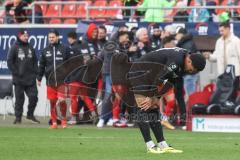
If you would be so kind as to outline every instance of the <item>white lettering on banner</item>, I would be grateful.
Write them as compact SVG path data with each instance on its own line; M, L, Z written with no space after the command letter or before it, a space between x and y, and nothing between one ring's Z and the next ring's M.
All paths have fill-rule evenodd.
M202 117L198 116L200 117L194 117L192 120L192 131L209 132L235 132L240 133L240 116L239 118L231 117L225 117L221 118L217 117Z
M0 61L0 69L8 69L7 65L7 61Z
M17 39L16 36L11 36L9 39L8 43L8 47L10 47L16 40Z

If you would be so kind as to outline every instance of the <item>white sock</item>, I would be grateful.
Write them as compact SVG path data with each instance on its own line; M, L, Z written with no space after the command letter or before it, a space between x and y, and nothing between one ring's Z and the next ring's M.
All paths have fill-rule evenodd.
M159 142L158 145L159 148L162 149L169 147L167 143L165 142L167 141L161 141L163 142Z
M153 148L155 145L153 141L148 141L150 142L146 142L147 149L148 148Z

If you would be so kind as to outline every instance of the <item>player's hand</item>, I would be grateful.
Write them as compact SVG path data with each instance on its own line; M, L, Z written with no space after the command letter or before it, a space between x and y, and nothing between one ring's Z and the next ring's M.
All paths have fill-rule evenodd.
M129 52L136 52L137 50L137 46L132 45L131 47L130 45Z
M145 100L144 100L141 102L139 108L140 106L141 110L144 110L145 111L149 109L153 106L153 98L147 97L146 96Z
M210 57L211 52L203 52L203 56L207 59L211 58Z
M40 88L41 85L41 81L38 81L37 79L37 84Z

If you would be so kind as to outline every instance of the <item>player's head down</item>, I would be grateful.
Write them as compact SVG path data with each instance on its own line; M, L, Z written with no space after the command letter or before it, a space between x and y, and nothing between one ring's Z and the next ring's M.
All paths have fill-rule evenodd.
M187 55L185 59L185 65L184 67L185 73L190 74L194 74L201 71L205 68L206 62L206 60L202 54L194 53L193 54Z

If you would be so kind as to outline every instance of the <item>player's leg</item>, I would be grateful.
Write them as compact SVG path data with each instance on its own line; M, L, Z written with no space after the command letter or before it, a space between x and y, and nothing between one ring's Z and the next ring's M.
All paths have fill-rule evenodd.
M52 123L50 128L55 129L57 128L57 112L56 108L57 98L57 92L55 88L48 86L47 87L47 97L50 102L50 114Z

